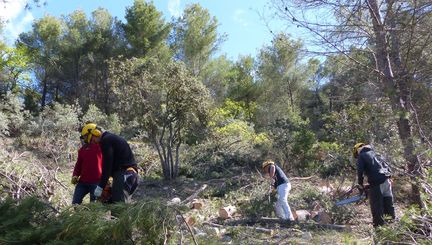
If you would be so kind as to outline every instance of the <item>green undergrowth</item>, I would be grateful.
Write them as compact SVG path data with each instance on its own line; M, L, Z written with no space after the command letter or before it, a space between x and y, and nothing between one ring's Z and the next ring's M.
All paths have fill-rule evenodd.
M173 208L162 205L156 200L149 202L138 202L134 204L119 204L106 206L99 203L94 203L71 207L58 213L53 210L45 203L34 197L30 197L19 201L8 199L1 202L0 207L0 244L160 244L167 240L167 244L173 243L177 235L174 231L176 212Z

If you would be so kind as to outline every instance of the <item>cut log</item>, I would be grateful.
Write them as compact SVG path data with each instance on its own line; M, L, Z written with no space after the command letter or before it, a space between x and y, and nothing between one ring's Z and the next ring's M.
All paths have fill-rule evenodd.
M232 216L236 211L236 207L232 206L228 206L226 207L220 208L219 213L219 217L223 219L228 219L232 217Z
M196 219L194 217L190 216L189 217L185 217L185 222L191 227L196 223Z
M301 221L305 221L309 219L311 215L309 211L305 210L297 210L295 211L296 215L295 216L297 217L296 220Z
M168 200L167 204L168 206L177 205L181 203L181 199L177 197L172 198L169 202Z
M318 222L321 224L330 224L332 223L332 219L331 215L327 212L319 212L318 215Z
M271 237L274 233L275 232L271 229L264 228L260 227L256 227L246 226L248 228L260 233L264 233L270 235Z
M195 199L192 201L192 209L202 209L203 205L203 202L199 201Z

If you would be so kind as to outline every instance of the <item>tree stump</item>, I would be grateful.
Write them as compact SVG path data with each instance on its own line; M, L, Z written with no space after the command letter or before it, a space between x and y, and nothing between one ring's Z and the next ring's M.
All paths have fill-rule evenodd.
M236 211L236 207L232 206L228 206L226 207L220 208L219 213L219 217L223 219L228 219L232 217L232 216Z

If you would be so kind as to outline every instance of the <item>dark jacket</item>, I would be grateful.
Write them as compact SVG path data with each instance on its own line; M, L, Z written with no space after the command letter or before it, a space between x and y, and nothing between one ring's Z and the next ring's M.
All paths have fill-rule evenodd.
M275 180L274 184L274 188L276 188L280 185L285 183L289 183L289 179L280 167L276 165L274 165L275 167L275 174L274 178Z
M366 146L360 151L357 162L357 166L358 184L363 186L363 175L365 174L368 178L368 183L372 186L380 185L389 177L381 172L383 167L377 159L376 154L370 146Z
M109 132L104 132L102 135L100 144L101 146L103 157L103 164L101 182L100 180L99 186L103 188L106 184L110 176L113 176L113 173L123 169L124 170L130 167L136 167L134 156L129 145L126 140L121 137L116 135Z

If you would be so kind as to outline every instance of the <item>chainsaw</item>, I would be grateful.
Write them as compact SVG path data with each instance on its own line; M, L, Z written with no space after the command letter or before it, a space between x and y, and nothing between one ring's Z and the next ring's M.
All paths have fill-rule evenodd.
M341 206L346 205L352 203L357 203L362 201L366 199L367 197L367 191L369 187L367 184L364 188L362 188L358 187L360 194L355 196L350 197L345 199L340 200L335 203L336 206Z

